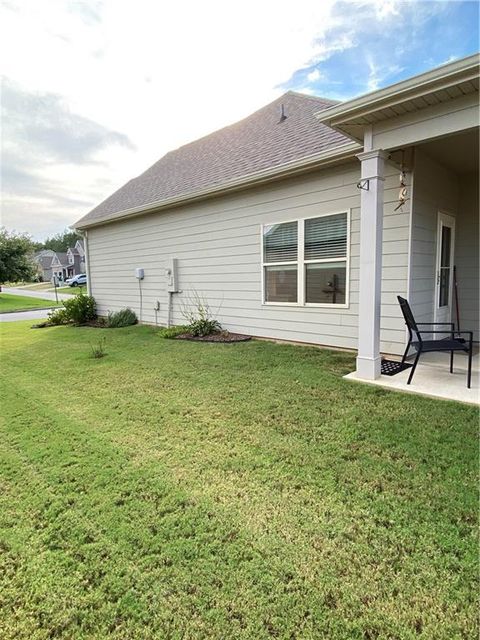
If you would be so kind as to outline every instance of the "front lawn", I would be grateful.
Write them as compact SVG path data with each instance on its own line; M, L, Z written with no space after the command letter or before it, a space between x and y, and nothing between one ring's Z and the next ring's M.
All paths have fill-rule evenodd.
M55 301L44 299L29 297L4 293L0 293L0 313L20 311L36 309L42 309L58 306Z
M2 488L0 492L0 636L3 640L70 639L300 639L357 640L422 638L436 640L477 638L477 411L474 407L397 393L341 379L355 364L351 354L256 341L226 345L160 339L152 328L141 326L117 329L59 327L31 330L28 323L0 324L2 340ZM107 356L96 361L90 357L91 346L105 336Z

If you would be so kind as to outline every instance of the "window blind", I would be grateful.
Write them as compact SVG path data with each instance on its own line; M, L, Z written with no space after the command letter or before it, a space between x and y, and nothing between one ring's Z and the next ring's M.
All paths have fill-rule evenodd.
M265 226L263 239L264 245L264 263L287 262L292 262L297 260L298 252L298 223L295 221L286 223Z
M318 260L345 257L347 252L347 213L342 213L329 216L305 220L305 260Z

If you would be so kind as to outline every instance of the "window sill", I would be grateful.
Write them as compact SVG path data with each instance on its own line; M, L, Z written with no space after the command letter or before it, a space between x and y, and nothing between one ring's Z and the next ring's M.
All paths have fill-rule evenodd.
M286 307L309 308L317 308L340 309L349 309L350 305L348 304L340 304L318 303L307 303L303 304L299 303L275 302L263 302L260 306L267 307L281 307L286 306Z

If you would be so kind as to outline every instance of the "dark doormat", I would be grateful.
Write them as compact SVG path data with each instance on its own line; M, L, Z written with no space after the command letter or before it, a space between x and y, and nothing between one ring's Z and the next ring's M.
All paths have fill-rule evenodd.
M383 359L381 363L381 375L393 376L403 371L412 367L412 364L406 363L402 363L398 361L394 361L385 359Z

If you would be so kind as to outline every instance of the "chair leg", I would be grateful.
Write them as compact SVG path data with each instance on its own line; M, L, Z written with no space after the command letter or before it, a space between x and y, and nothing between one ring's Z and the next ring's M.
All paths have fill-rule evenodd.
M407 346L403 355L401 363L402 365L404 364L408 354L408 352L410 348L411 340L409 340Z
M472 366L473 346L473 341L470 341L468 356L468 362L467 383L467 388L471 389L471 372Z
M454 350L450 351L450 373L453 373L453 369L454 355Z
M412 379L417 365L418 363L421 352L421 350L419 350L416 355L415 360L411 369L409 377L407 383L407 385L410 385Z

